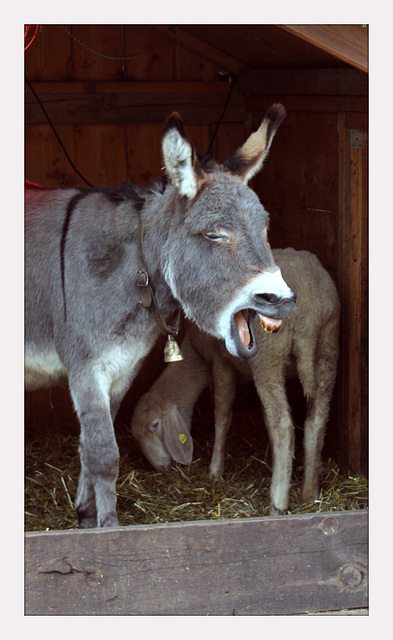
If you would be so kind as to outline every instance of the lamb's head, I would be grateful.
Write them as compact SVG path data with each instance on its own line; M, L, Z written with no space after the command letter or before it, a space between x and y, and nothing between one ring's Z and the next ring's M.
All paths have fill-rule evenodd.
M159 401L150 393L146 393L139 401L135 409L131 423L132 433L137 440L144 455L155 469L162 471L168 468L172 461L188 466L192 461L193 449L193 442L190 432L190 427L183 418L176 404L163 400Z

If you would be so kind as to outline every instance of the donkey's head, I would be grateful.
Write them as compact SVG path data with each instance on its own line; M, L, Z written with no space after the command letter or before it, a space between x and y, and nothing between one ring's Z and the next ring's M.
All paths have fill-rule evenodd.
M288 287L274 261L267 237L268 215L256 195L246 184L261 168L277 128L285 116L285 108L276 103L268 110L260 127L223 165L205 166L199 161L192 142L186 136L181 118L176 112L167 119L162 142L164 165L168 178L174 189L174 214L169 223L170 228L167 242L164 274L173 294L180 302L187 316L206 332L224 340L229 353L245 358L251 357L258 351L253 326L257 313L263 326L270 332L278 330L283 319L289 316L294 307L296 296Z

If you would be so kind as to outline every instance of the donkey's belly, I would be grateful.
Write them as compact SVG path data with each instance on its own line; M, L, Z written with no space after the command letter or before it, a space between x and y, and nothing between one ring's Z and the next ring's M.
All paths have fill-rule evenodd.
M67 372L56 351L52 350L40 351L27 347L25 355L25 386L27 390L33 390L46 387L52 387L67 381Z
M144 358L150 350L154 343L154 339L146 339L134 339L120 344L110 345L105 353L94 360L93 367L96 377L103 390L114 393L119 392L130 385L135 377Z
M154 343L154 336L145 339L135 339L119 344L109 345L106 351L92 361L91 373L104 393L117 392L130 385L138 371L143 360ZM46 387L52 387L67 382L67 371L55 350L38 351L27 346L25 356L25 386L28 391Z

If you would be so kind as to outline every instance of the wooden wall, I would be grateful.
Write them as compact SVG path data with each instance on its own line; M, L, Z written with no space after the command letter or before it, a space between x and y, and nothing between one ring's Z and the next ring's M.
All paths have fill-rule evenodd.
M336 456L343 468L355 473L367 471L367 103L364 76L346 71L311 70L298 76L275 73L271 77L275 93L269 92L268 74L237 83L232 93L212 151L221 162L244 141L250 131L258 126L266 108L279 99L286 107L288 115L278 131L264 169L253 181L253 186L271 215L269 239L273 247L290 246L315 252L338 285L342 306L341 358L327 441L329 452ZM173 109L181 112L187 124L187 131L199 149L206 152L232 86L231 82L219 80L218 66L182 46L175 34L170 39L155 26L88 25L72 26L72 34L89 47L82 47L61 26L44 26L26 55L26 76L43 103L68 153L82 175L93 185L118 184L128 178L140 184L146 184L161 173L160 139L163 120ZM26 96L26 178L48 186L85 184L69 164L35 97L27 86ZM46 421L60 425L64 411L74 420L66 395L61 396L59 412L54 412L53 398L65 392L57 390L28 395L26 406L29 424ZM153 381L163 367L161 343L142 370L127 401L132 404ZM351 130L362 131L362 148L352 149ZM109 56L138 56L126 61L99 56L94 51Z
M217 80L217 67L186 49L176 39L176 32L169 36L157 26L125 25L43 25L34 43L26 52L26 72L30 81L72 82L107 82L116 81L163 82L180 80L185 81L208 81Z
M156 27L111 25L79 25L74 26L44 25L33 44L26 51L25 74L42 101L68 153L82 175L95 186L121 183L127 178L143 184L158 176L161 168L160 143L162 124L171 111L177 108L190 126L188 130L199 149L207 151L213 130L213 123L218 121L230 87L227 83L220 83L216 67L178 44L175 35L172 39ZM26 177L49 186L85 184L70 166L41 109L31 91L27 89L26 112ZM244 126L244 98L232 101L226 122L236 121L242 131ZM224 129L220 139L226 141L229 132Z

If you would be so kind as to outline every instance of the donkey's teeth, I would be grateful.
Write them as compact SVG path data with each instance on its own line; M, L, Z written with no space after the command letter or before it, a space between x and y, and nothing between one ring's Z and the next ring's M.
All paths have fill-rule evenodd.
M249 346L251 340L248 325L242 312L240 311L235 314L236 323L238 327L238 331L240 339L243 345L247 347Z
M258 314L260 319L260 323L263 329L268 333L274 333L278 332L282 324L282 320L280 319L269 318L260 314Z

